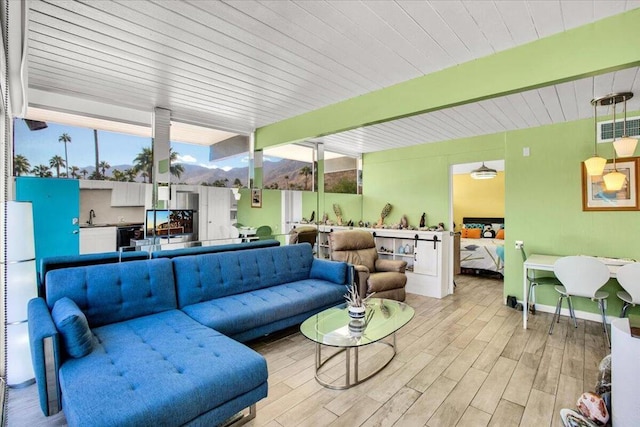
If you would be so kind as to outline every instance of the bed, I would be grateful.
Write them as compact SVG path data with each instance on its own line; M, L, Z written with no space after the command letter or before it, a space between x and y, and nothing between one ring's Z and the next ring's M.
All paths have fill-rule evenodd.
M476 217L464 217L460 241L460 265L462 274L468 274L489 275L503 277L504 265L504 218Z

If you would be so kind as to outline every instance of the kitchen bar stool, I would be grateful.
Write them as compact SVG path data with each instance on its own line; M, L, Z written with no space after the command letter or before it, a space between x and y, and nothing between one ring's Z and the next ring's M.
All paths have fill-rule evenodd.
M606 322L604 303L609 294L603 291L598 291L602 286L607 283L610 277L610 273L608 268L604 263L593 257L583 256L567 256L557 260L554 265L554 273L563 285L555 285L555 289L560 295L554 316L549 329L549 334L552 334L555 323L559 321L563 298L567 298L570 315L573 320L575 326L577 329L577 322L571 298L572 296L585 297L597 302L601 313L604 332L608 343L610 343Z
M617 270L616 277L619 284L623 287L624 291L618 291L617 294L618 298L624 302L621 312L620 317L626 317L626 313L629 306L635 306L636 304L640 304L640 263L634 262L622 266Z

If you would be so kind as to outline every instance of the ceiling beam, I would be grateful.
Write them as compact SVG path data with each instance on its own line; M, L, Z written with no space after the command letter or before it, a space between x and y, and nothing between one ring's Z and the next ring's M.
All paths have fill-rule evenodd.
M640 8L482 58L452 67L353 98L260 128L256 129L256 148L260 149L274 145L299 141L331 134L396 119L479 101L640 65Z

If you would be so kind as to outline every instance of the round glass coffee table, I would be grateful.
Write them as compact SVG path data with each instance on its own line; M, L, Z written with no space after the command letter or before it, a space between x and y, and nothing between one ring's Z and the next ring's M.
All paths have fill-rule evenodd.
M370 298L367 303L366 313L364 319L353 319L349 316L346 303L323 311L309 318L302 323L300 328L303 335L316 343L315 366L315 377L317 382L325 387L333 389L348 389L367 380L375 375L387 366L396 355L396 340L395 333L412 319L414 315L414 309L404 303L393 300ZM382 366L363 376L359 372L359 348L371 344L382 344L391 348L390 356L382 362ZM345 379L344 384L330 383L320 378L322 368L330 359L345 352ZM334 347L341 349L322 361L322 346ZM351 367L351 352L354 356L353 367L353 374ZM386 337L391 337L391 342L383 341Z

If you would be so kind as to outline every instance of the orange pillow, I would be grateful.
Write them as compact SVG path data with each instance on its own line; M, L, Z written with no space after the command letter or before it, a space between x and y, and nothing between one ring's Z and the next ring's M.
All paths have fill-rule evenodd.
M504 241L504 229L500 229L497 233L496 235L496 239L503 239Z
M481 238L482 230L480 229L462 229L462 233L461 237L466 238L477 239Z

